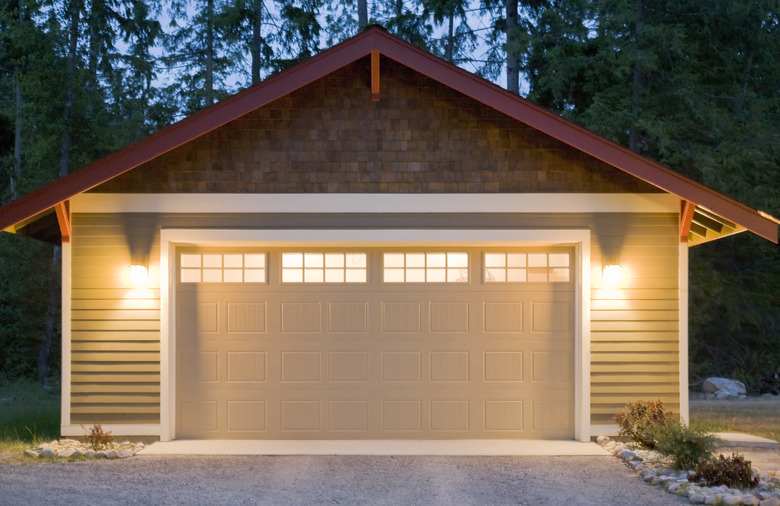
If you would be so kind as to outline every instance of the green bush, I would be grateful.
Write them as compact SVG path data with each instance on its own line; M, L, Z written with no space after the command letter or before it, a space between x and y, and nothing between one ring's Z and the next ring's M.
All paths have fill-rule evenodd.
M711 459L719 441L717 437L704 431L693 429L676 419L669 419L654 432L655 448L658 452L671 459L674 466L678 469L692 469L701 461L707 461Z
M670 420L678 420L678 416L664 407L659 399L655 401L639 401L627 403L624 411L615 415L615 420L620 427L619 436L630 438L643 448L652 449L656 448L655 436L659 429Z
M696 467L696 472L691 479L695 481L704 481L706 486L714 486L725 485L731 488L752 488L757 486L759 481L757 476L755 476L750 462L742 456L733 453L731 458L726 458L721 454L717 460L711 461L703 460L698 463Z

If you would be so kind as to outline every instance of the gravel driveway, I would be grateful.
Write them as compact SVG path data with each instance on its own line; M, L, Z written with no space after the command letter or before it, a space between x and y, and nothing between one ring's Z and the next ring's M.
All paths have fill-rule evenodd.
M688 502L639 480L621 461L613 457L451 457L267 456L226 457L222 456L138 456L124 460L63 463L42 463L0 466L0 502L3 506L38 504L256 504L300 505L306 504L481 505L499 504L654 505L683 504Z

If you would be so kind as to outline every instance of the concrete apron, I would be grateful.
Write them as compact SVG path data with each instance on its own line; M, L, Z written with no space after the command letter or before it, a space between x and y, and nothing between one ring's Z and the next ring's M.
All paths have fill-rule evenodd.
M423 456L610 456L608 452L594 442L530 440L457 440L423 441L412 440L384 441L380 440L302 441L285 440L279 441L247 440L177 440L169 442L156 442L146 447L138 455L361 455L384 456L418 455Z

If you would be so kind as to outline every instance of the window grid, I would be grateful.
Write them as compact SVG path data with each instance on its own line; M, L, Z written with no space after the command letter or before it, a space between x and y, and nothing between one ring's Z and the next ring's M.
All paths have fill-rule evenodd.
M180 259L180 283L266 283L266 258L265 253L182 253Z
M537 282L569 282L571 278L570 254L566 253L498 252L485 252L484 257L484 283L514 283Z
M288 252L282 254L282 283L367 283L367 253L326 252Z
M383 253L383 282L388 283L452 283L469 281L468 253L462 252L398 252L398 253Z

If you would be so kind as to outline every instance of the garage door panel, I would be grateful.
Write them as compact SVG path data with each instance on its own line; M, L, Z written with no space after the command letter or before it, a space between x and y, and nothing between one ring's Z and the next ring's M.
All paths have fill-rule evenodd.
M543 438L573 437L573 283L484 284L473 268L483 256L478 249L456 248L470 253L472 272L467 283L443 283L385 284L381 282L381 249L366 248L369 267L366 283L283 283L272 268L262 283L181 283L176 287L177 437L252 439L370 439ZM278 263L282 250L264 249L269 266Z

